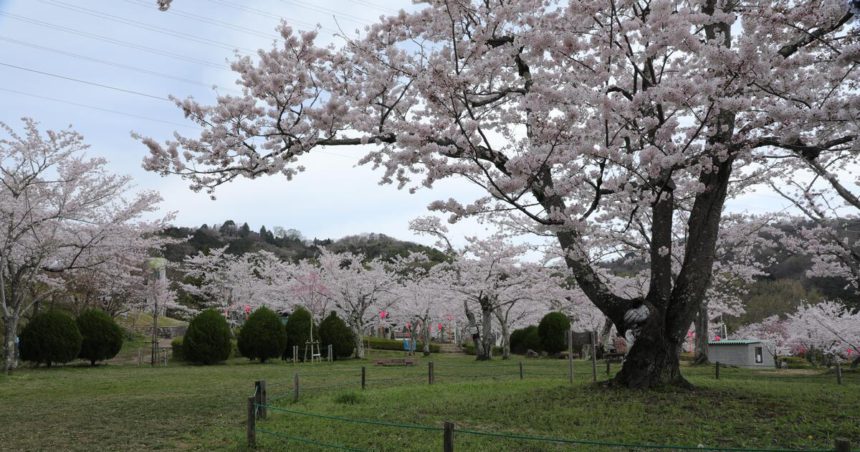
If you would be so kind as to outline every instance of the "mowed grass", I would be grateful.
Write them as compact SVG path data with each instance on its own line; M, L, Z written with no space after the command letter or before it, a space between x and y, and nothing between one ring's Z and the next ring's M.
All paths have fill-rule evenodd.
M448 419L459 429L629 444L765 448L831 448L836 437L848 438L856 448L860 443L860 373L846 373L844 385L838 386L832 373L813 371L759 371L722 368L720 381L714 379L712 366L683 369L696 390L637 391L608 389L592 384L590 363L577 360L574 385L567 383L567 363L562 360L524 360L524 380L519 379L518 360L479 363L460 355L417 356L415 367L377 367L371 362L377 357L402 357L398 352L373 352L371 360L299 365L279 362L263 365L238 358L220 366L196 366L177 364L156 368L121 365L18 370L9 377L0 377L0 449L5 450L244 450L247 398L253 394L253 381L265 378L271 407L268 419L257 424L259 450L326 450L312 442L375 450L441 450L442 432L372 424L359 424L295 413L305 413L439 428ZM458 430L455 434L456 450L565 450L572 446L477 435ZM292 381L295 371L300 374L300 401L292 403ZM427 361L434 361L435 384L427 385ZM360 366L367 368L367 390L360 390ZM598 445L578 445L575 450L612 450ZM605 366L598 366L598 379L606 379Z

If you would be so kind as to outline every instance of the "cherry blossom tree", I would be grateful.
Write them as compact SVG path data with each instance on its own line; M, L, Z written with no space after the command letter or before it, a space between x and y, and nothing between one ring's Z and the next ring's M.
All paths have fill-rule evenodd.
M181 109L205 129L198 138L179 136L165 143L141 137L150 151L145 167L161 174L178 174L191 182L191 188L211 190L238 177L297 176L303 155L325 147L369 145L362 162L385 170L381 181L414 190L451 177L461 177L485 189L487 196L467 202L453 199L433 203L430 208L450 213L452 221L467 216L516 212L523 224L555 238L582 292L623 332L637 336L614 383L640 389L662 384L687 384L680 373L678 350L709 289L725 199L792 170L788 157L798 153L837 153L856 160L858 103L855 89L858 28L848 23L855 17L845 0L732 2L716 0L631 2L588 0L579 2L431 0L417 11L384 18L336 48L316 45L317 31L299 32L282 25L283 43L232 63L244 94L220 96L214 106L203 105L192 99L176 100ZM623 248L625 233L644 226L648 241L649 288L645 296L630 298L613 293L597 271L592 259L611 245ZM682 221L688 227L679 271L673 271L673 230Z
M396 258L394 264L399 284L393 289L396 302L391 308L390 320L394 320L401 325L407 325L414 340L421 336L423 344L422 352L426 356L430 354L430 344L434 325L438 327L450 312L457 312L459 300L448 290L449 273L450 269L443 265L431 266L430 261L423 253L411 253L406 257Z
M161 198L157 193L147 192L128 197L130 177L111 175L105 167L107 162L100 158L88 158L85 154L86 147L80 134L70 130L40 132L37 123L31 119L24 119L22 132L18 133L6 124L0 123L3 135L0 139L0 302L4 326L4 371L9 372L15 365L15 341L19 319L34 305L62 289L62 280L56 276L65 272L97 267L107 263L121 250L145 251L152 243L145 236L161 229L165 220L143 221L140 216L153 212Z
M288 266L272 253L267 251L260 251L238 255L226 253L227 247L212 250L207 254L202 252L186 258L182 265L186 278L195 282L181 284L183 290L204 300L205 305L224 311L226 315L241 316L262 305L274 310L281 310L289 308L293 302L287 287L289 271Z
M396 278L388 264L380 259L366 259L364 255L345 252L336 253L323 249L318 259L321 282L326 289L321 294L333 308L341 313L355 336L356 358L364 358L365 354L363 341L366 329L374 324L380 311L387 310L397 301L395 289L398 283Z
M784 320L776 316L768 317L760 322L742 327L735 333L737 337L762 339L769 343L769 350L774 356L813 350L817 350L833 358L841 360L852 360L855 367L860 361L860 312L855 312L833 301L825 301L814 305L803 304L794 312L789 314Z
M825 301L814 305L802 304L795 313L789 315L787 320L790 337L789 342L796 348L820 350L825 354L837 359L856 358L860 353L860 312L854 312L833 301Z

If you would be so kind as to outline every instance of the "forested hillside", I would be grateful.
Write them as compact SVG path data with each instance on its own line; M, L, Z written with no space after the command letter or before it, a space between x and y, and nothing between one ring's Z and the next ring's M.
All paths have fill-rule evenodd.
M415 243L400 240L381 234L373 233L349 236L337 239L305 239L298 230L276 227L270 230L264 226L258 231L252 231L246 222L240 226L230 219L221 224L209 226L205 224L198 228L180 227L172 227L165 230L164 234L175 239L180 239L178 243L167 245L164 250L164 257L173 262L181 262L185 257L210 250L227 246L227 253L238 254L263 250L271 252L283 259L295 262L300 260L317 256L321 246L335 252L361 252L370 259L378 257L389 259L395 256L405 256L410 252L424 252L434 261L442 261L445 257L443 253L436 249Z

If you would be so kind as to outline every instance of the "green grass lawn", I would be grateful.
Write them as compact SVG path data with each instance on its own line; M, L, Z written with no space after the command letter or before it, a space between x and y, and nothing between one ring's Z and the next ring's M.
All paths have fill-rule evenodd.
M687 367L684 372L697 389L650 391L610 390L591 384L590 364L577 360L574 385L567 383L567 363L560 360L524 360L524 381L519 379L518 360L478 363L463 355L435 355L427 359L419 356L415 367L377 367L369 360L297 365L279 362L263 365L236 358L225 365L204 367L178 364L157 368L136 365L70 366L48 369L20 369L8 377L0 377L0 450L41 450L244 449L247 398L253 394L253 380L267 380L270 409L269 418L259 422L258 445L261 450L326 450L310 444L284 438L282 434L315 442L378 450L441 450L442 432L354 423L299 414L309 413L439 428L445 420L455 422L456 428L482 432L500 432L606 442L689 446L775 448L831 448L835 437L849 438L856 449L860 442L860 373L846 373L843 386L837 386L833 374L822 371L758 371L722 368L720 381L713 378L713 367ZM456 450L561 450L569 447L551 443L480 436L459 430L455 434ZM292 379L295 372L300 373L300 402L292 403ZM435 385L427 385L427 363L434 361ZM367 390L360 390L360 366L367 367ZM608 448L579 445L575 450L613 450ZM374 351L371 358L403 354ZM606 379L605 368L598 367L598 379Z

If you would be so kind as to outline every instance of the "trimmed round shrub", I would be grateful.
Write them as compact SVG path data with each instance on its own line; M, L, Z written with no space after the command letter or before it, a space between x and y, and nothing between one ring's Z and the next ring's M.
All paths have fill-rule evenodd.
M22 360L45 364L49 367L54 363L66 363L75 359L81 351L82 337L77 324L73 318L65 313L57 311L50 311L37 315L23 328L20 338L20 352Z
M303 359L306 344L310 339L310 333L312 318L311 312L301 307L297 307L289 317L286 325L287 343L285 356L292 358L292 346L298 346L299 350L299 358ZM319 340L319 328L313 327L315 339Z
M538 326L538 333L543 350L549 353L557 353L563 351L566 347L566 337L567 332L570 328L570 321L562 312L550 312L543 317Z
M120 326L104 311L96 309L88 309L78 316L76 322L83 339L78 357L89 361L93 367L97 361L107 360L117 355L123 345L123 332Z
M208 365L224 361L230 357L231 351L231 333L226 320L220 313L213 309L209 309L202 312L192 319L184 336L182 353L185 360Z
M346 358L352 356L355 346L355 337L353 333L343 320L342 321L333 310L319 325L319 333L321 345L325 353L327 353L327 345L332 344L333 355L335 359Z
M524 354L530 349L537 352L542 351L542 347L537 325L531 325L524 328L515 330L511 334L510 341L511 353Z
M273 311L265 307L260 307L252 313L244 323L238 335L238 349L241 355L250 359L258 359L264 363L270 358L280 357L286 346L287 338L285 329L278 315Z

